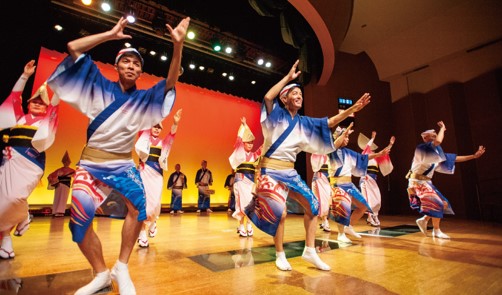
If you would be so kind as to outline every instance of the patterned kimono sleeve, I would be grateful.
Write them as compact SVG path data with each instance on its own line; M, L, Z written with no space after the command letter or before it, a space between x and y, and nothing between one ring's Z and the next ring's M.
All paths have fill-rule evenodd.
M244 143L242 142L242 138L238 136L235 143L233 152L232 153L229 158L229 160L231 167L235 170L241 163L245 161L245 156Z
M361 154L349 149L345 149L346 154L345 155L346 158L345 161L351 161L351 174L356 177L361 177L365 175L367 170L368 164L368 155L365 155Z
M328 126L328 117L320 118L313 118L305 116L301 116L299 122L302 133L301 136L303 137L302 144L302 150L309 153L326 154L333 152L335 148L331 130Z
M1 130L15 126L17 122L24 114L22 107L21 97L22 91L12 91L10 94L3 102L0 106L0 130Z
M420 163L427 164L438 163L446 160L446 157L441 147L439 146L434 146L433 142L429 142L427 143L423 143L418 145L415 151L415 158L419 164Z
M386 176L390 174L393 170L393 168L394 168L389 155L388 154L380 157L376 157L375 159L378 165L380 171L383 176Z
M135 144L135 150L139 158L142 162L146 162L149 156L150 148L150 137L151 133L150 129L146 129L139 132L139 136L138 139Z
M443 154L445 155L446 160L440 163L439 164L436 169L435 171L446 174L453 174L455 170L455 161L457 156L456 154L448 153Z
M167 160L175 138L176 133L171 132L162 140L161 145L162 145L161 154L159 158L159 163L161 167L164 171L168 171L168 160Z
M91 59L88 54L82 54L75 62L69 55L58 65L56 69L51 75L48 80L48 84L51 88L61 99L92 119L105 107L112 102L113 83L105 78Z
M318 172L325 163L326 163L327 157L326 155L315 154L311 154L311 164L313 172Z
M54 142L59 120L59 105L55 105L50 104L47 109L46 115L44 117L41 121L40 125L32 140L32 146L40 152L46 151Z

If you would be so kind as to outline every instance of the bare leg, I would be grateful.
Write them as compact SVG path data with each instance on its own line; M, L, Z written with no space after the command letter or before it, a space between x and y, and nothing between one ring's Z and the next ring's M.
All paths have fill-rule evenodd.
M78 289L75 294L77 295L92 294L110 285L111 283L110 271L107 268L103 256L101 243L96 233L94 232L92 222L86 231L86 232L82 241L78 245L81 251L89 262L94 270L96 275L92 281L86 285Z
M284 232L285 218L286 220L287 213L286 209L285 209L281 217L281 219L277 229L276 234L274 237L274 241L276 252L284 252L283 244Z
M317 216L310 215L306 213L304 215L304 225L306 233L306 243L305 243L307 247L314 247L315 245L315 234L317 227Z
M351 216L350 221L350 225L355 225L364 214L366 210L365 206L360 202L357 200L353 198L352 201L355 204L356 208L352 213Z
M82 241L78 245L81 251L86 258L89 262L96 273L100 273L106 271L107 269L103 256L102 247L101 243L99 238L93 229L93 224L91 223L86 232Z
M302 256L303 259L315 265L317 269L324 270L329 270L331 269L328 265L324 263L318 255L315 248L315 234L317 226L317 215L310 214L306 212L304 215L304 224L306 232L306 238L305 247Z
M287 260L285 254L283 244L284 233L285 221L287 214L286 208L285 208L282 215L277 229L276 234L274 237L274 241L276 250L276 267L281 270L286 271L292 270L291 266Z
M440 229L440 220L442 219L438 218L433 218L429 217L429 218L425 220L432 219L433 229L438 230Z
M137 218L139 213L130 202L130 201L124 198L126 204L128 209L128 212L125 219L122 230L122 239L120 253L119 257L119 261L125 264L127 264L131 253L134 247L135 242L144 223L143 221L138 221Z

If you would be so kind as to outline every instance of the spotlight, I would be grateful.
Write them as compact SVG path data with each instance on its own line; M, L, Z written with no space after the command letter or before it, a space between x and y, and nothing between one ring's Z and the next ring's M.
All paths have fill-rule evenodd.
M221 43L219 39L215 37L213 37L210 42L211 44L212 49L217 52L221 51L222 48Z
M111 6L109 2L109 1L106 0L102 2L101 5L101 9L105 12L109 12L111 10Z
M228 46L225 48L225 51L227 54L231 54L233 50L232 47Z
M134 9L131 7L130 7L127 12L126 16L126 20L127 19L129 23L134 23L136 21L135 12L134 14Z
M187 34L187 38L191 40L193 40L195 37L195 33L193 31L189 31Z

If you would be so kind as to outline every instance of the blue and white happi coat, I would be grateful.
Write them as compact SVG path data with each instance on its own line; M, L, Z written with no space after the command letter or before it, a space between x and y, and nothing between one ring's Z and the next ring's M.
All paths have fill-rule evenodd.
M268 115L265 103L262 104L261 117L261 123L264 140L263 152L265 157L288 162L295 162L297 154L301 152L327 154L335 150L333 141L327 118L314 118L298 115L293 118L287 110L280 107L277 98L274 102L272 111ZM301 178L295 169L277 170L263 167L257 180L256 196L245 209L246 214L258 228L274 237L281 217L285 209L288 195L297 197L296 201L302 206L306 213L318 216L319 203L309 187ZM282 135L289 127L291 131L286 136ZM297 194L290 195L290 191Z
M176 97L175 89L165 92L166 81L163 79L149 89L139 90L134 87L123 93L118 82L113 82L105 78L91 59L89 55L83 54L74 62L70 55L62 61L48 80L48 84L60 98L89 118L90 122L87 132L87 147L109 153L130 154L132 150L136 136L140 130L149 129L168 115L172 108ZM112 192L117 192L129 199L139 212L138 221L142 221L146 219L144 187L139 174L131 157L130 159L112 160L98 163L87 160L80 160L74 182L73 187L72 205L70 227L72 231L74 241L81 242L87 228L92 221L96 210Z
M411 209L417 210L422 214L433 217L442 218L444 214L454 214L450 203L432 183L432 178L435 171L447 174L453 174L455 169L456 154L449 153L445 153L440 146L436 146L431 142L420 144L416 147L410 173L428 178L428 180L421 180L414 178L409 178L408 191L408 195Z

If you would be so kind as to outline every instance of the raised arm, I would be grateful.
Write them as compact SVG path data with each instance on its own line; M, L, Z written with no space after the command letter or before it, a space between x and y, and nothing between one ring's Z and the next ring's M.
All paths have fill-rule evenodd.
M455 162L464 162L470 160L476 159L482 156L485 152L485 147L483 146L479 146L477 151L473 154L471 155L461 156L457 156Z
M127 26L128 22L124 17L121 17L117 23L112 29L108 31L87 36L71 41L67 45L68 52L72 57L74 61L82 54L88 51L98 45L107 41L113 40L128 39L133 38L129 35L124 34L123 30Z
M353 133L354 131L353 129L352 131L353 123L349 123L351 124L342 132L342 134L338 136L335 140L334 144L336 149L347 145L348 143L348 139L349 135Z
M297 78L301 73L302 72L296 70L299 63L299 60L297 60L291 68L288 74L285 76L266 93L264 99L265 104L267 109L267 113L270 113L272 111L273 103L274 99L278 96L282 88L288 84L291 81Z
M349 108L343 112L329 118L328 121L328 125L330 128L334 128L336 126L350 115L353 113L357 112L364 108L366 105L370 103L370 101L371 97L369 93L364 93L356 103Z
M177 128L180 120L181 120L182 109L179 109L176 113L173 118L173 125L171 127L171 134L175 134L177 132Z
M35 65L35 60L30 60L25 66L23 72L15 84L12 90L12 91L21 92L24 90L27 80L32 76L35 71L36 66Z
M433 143L435 146L439 146L442 142L444 138L444 134L446 130L446 129L445 125L443 121L440 121L437 123L440 128L439 132L438 132L436 137Z
M169 69L166 80L166 86L165 90L167 91L173 88L178 80L180 73L182 54L183 45L187 31L190 21L190 17L185 17L187 18L182 19L178 25L173 29L169 24L165 24L171 36L171 39L173 43L173 52L171 60Z

